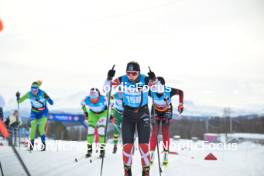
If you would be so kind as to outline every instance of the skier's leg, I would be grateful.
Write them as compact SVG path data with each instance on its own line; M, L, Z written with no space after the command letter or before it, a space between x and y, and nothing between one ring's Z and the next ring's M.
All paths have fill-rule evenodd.
M46 149L46 141L45 143L46 139L45 130L47 120L47 116L43 115L45 116L43 116L38 120L39 122L39 130L38 128L39 132L40 136L41 136L41 140L43 145L42 146L41 151L45 151Z
M162 122L162 128L163 144L164 153L163 160L163 165L166 166L168 165L168 156L170 143L169 132L169 120L171 119L165 118L164 118Z
M30 148L29 146L30 150L33 150L34 144L35 135L38 121L37 119L36 119L32 119L31 122L31 123L30 138L29 136L30 140Z
M103 158L105 154L105 137L104 139L105 133L106 124L107 116L107 110L106 110L100 114L97 114L98 118L97 124L96 124L98 131L99 136L100 152L100 157Z
M98 129L96 126L94 136L95 139L94 140L96 151L96 153L98 153L99 143L99 138Z
M162 122L162 130L163 142L163 146L164 150L170 151L169 150L170 143L169 132L169 127L170 123L169 119L164 119Z
M94 113L90 111L88 111L88 117L89 115L88 121L88 125L87 140L87 152L86 157L90 157L92 153L92 146L94 139L95 129L97 120L96 117L95 113Z
M100 144L104 144L105 142L104 136L106 124L106 121L107 111L102 112L104 113L98 114L97 113L98 119L98 120L96 124L98 130L99 138L99 142Z
M114 144L117 144L118 143L118 139L120 134L120 126L122 119L122 114L117 111L114 109L113 110L113 117L115 118L115 122L116 128L114 130Z
M41 140L44 145L46 137L45 131L47 120L47 116L43 116L40 120L39 118L39 130L38 128L39 132L40 136L41 136Z
M89 115L88 122L88 130L87 139L87 143L92 145L94 140L95 129L97 121L96 116L96 114L90 111L87 113L89 114L88 117Z
M137 122L137 126L139 141L139 148L141 156L141 161L143 170L143 174L144 176L149 175L150 159L149 147L150 131L150 118L148 112L146 112L139 118L141 119Z
M150 142L150 153L151 165L154 161L155 150L157 143L157 138L159 133L159 129L160 119L159 117L155 117L152 122L152 128Z
M150 149L151 151L155 151L155 150L157 143L157 136L159 132L159 126L160 120L157 118L156 118L153 120L152 127L150 142Z
M133 121L130 113L124 113L122 124L122 132L123 150L123 157L124 171L126 176L132 174L131 171L132 162L133 150L134 139L135 127L135 122Z

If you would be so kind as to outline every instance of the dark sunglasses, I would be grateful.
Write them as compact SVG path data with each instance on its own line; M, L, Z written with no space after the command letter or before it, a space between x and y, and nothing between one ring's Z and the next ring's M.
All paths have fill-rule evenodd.
M136 76L138 73L139 72L133 71L127 71L127 75L129 75Z

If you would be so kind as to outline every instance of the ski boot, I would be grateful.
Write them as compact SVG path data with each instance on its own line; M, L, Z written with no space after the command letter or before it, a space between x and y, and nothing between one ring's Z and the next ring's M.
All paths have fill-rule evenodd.
M117 144L114 144L113 153L114 155L117 151Z
M87 144L87 149L88 147L86 157L87 158L91 157L92 153L92 144Z
M46 151L46 143L44 141L42 144L41 151Z
M105 144L101 144L100 147L100 153L99 157L102 158L106 157L105 156Z
M33 151L34 147L34 140L31 140L29 144L29 148L28 151Z
M164 152L163 163L162 163L164 167L167 167L168 165L168 155L169 151L168 150L164 150Z
M132 176L131 166L128 166L124 165L124 171L125 175L123 176Z
M155 155L154 152L156 151L151 151L150 154L150 165L153 165L154 161L154 157Z
M149 173L150 167L148 166L144 167L143 166L142 175L143 176L149 176Z

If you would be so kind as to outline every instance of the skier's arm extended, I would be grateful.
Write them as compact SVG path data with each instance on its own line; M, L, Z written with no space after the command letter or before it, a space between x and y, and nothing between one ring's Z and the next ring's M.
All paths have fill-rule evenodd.
M171 88L171 94L170 92L171 95L169 96L173 97L175 95L179 95L179 103L178 110L181 114L182 113L184 109L183 104L184 96L184 92L182 90L174 88Z
M47 93L44 93L44 97L48 102L51 106L52 104L53 106L54 102L49 96Z
M88 119L88 112L85 104L85 100L84 99L81 103L82 109L87 119Z
M29 99L29 92L27 93L20 98L18 99L18 103L22 103L23 102L27 99Z
M184 97L184 92L182 90L174 88L171 88L171 91L170 96L172 97L176 95L179 95L179 103L183 103Z

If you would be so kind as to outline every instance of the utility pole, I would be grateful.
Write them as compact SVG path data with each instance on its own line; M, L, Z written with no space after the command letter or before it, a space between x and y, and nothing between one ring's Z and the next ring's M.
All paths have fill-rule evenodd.
M208 117L205 122L206 132L207 134L209 131L209 117Z
M225 107L227 108L224 108L224 115L225 121L226 123L228 118L229 120L229 133L232 133L232 119L230 115L231 113L231 109L229 107ZM227 140L227 133L228 131L227 126L228 126L225 122L225 126L226 138L226 142Z

